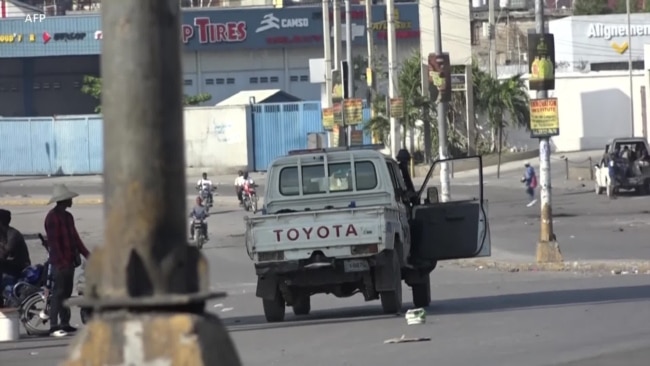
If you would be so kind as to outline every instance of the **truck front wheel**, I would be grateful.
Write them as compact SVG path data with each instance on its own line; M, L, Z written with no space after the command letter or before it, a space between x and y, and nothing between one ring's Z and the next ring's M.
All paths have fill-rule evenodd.
M402 302L402 294L401 271L401 267L398 252L394 250L392 257L392 261L393 273L395 284L394 290L390 291L384 291L380 292L380 296L382 308L383 312L387 314L393 314L401 312Z
M275 296L273 300L267 299L263 299L263 308L265 316L267 322L280 322L284 321L286 304L284 299L282 295L278 289Z
M422 308L430 306L431 299L430 276L431 275L427 274L422 283L413 284L412 287L413 303L416 308Z

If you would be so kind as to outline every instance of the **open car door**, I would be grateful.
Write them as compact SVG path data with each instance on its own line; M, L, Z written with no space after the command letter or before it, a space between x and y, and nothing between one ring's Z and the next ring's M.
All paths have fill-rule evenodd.
M434 161L417 195L419 205L414 206L411 219L411 240L412 244L411 253L418 261L434 261L491 256L491 246L487 202L484 197L482 156L472 156ZM450 182L451 202L442 202L438 195L438 188L429 184L435 171L438 175L443 163L448 164L450 171L453 165L458 166L464 166L464 171L458 174L452 181L461 183L456 186Z

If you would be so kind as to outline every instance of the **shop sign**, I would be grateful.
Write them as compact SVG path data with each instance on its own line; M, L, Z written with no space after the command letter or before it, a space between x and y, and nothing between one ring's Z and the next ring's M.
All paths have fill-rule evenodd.
M185 45L197 35L199 44L230 43L244 42L247 37L247 26L245 21L234 21L222 23L212 23L209 17L195 17L192 24L182 24L182 40Z
M73 41L80 41L85 39L86 35L86 33L76 32L72 32L68 33L54 33L52 39L55 41L66 41L64 42Z
M396 39L404 39L419 38L420 34L419 30L414 30L411 21L400 21L400 15L399 11L397 7L394 8L395 31ZM383 40L387 40L387 27L388 23L386 19L382 21L376 22L371 25L373 31L377 33L377 37Z
M22 34L18 34L14 33L15 34L0 34L0 43L18 43L22 42L23 36Z
M347 125L357 125L363 122L363 99L344 99L343 101L344 123Z
M322 35L294 35L292 36L277 36L267 37L266 40L267 44L300 44L311 43L322 42Z
M404 112L405 112L403 100L402 98L391 98L389 102L390 109L389 107L389 109L391 118L403 118L404 116Z
M272 13L270 13L263 16L258 27L255 32L258 33L265 32L269 30L287 28L291 29L296 28L305 28L309 27L309 18L285 18L281 19L277 17Z
M611 40L612 38L623 37L628 37L628 25L609 25L598 23L594 24L589 24L587 35L588 38L601 38L607 40ZM636 36L641 37L650 36L650 25L630 25L630 36Z
M530 99L530 124L531 138L544 138L559 135L559 116L557 98L548 98L544 99Z
M332 130L333 127L335 123L334 112L334 108L323 108L322 111L322 124L324 129L327 130Z

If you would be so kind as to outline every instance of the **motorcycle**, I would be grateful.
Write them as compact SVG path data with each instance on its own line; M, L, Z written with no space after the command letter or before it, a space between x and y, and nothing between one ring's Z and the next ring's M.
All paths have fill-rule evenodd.
M193 231L194 233L192 239L195 242L198 249L202 249L203 245L207 242L206 233L204 232L203 221L201 220L193 220L192 224L194 229Z
M5 284L3 291L3 307L14 307L19 309L19 319L26 331L28 335L41 336L49 334L49 299L51 284L49 279L51 278L51 268L48 258L44 263L30 266L24 269L19 277L10 282ZM42 244L49 253L46 241L39 233Z
M212 187L211 189L206 189L202 187L197 187L198 192L199 190L199 195L204 203L205 207L208 212L211 207L213 207L213 196L215 195L216 187Z
M247 184L249 183L243 185L242 196L243 206L246 211L252 211L253 213L257 212L258 208L258 197L255 190L256 186L255 184Z

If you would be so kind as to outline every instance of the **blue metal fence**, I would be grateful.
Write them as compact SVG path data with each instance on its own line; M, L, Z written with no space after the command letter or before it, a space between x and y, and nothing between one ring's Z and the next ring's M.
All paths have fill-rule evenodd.
M253 128L254 154L254 170L259 171L265 171L270 163L279 156L286 155L290 150L307 148L308 134L325 132L322 125L321 102L292 102L290 103L280 103L258 104L252 107L254 119ZM370 109L364 105L363 115L366 122L370 117ZM371 142L370 134L364 132L363 143L367 144Z
M76 116L41 117L37 118L0 118L0 175L68 175L101 174L103 169L103 142L102 119L97 115L81 115Z
M0 175L72 175L101 174L103 170L103 121L100 115L81 115L75 116L40 117L36 118L0 118ZM294 149L303 149L307 147L307 137L309 133L319 133L323 132L320 102L295 102L291 103L258 104L253 106L254 121L252 130L254 145L254 168L258 171L265 171L272 160ZM364 106L364 120L368 120L370 116L369 108ZM364 143L370 143L370 135L364 132Z

